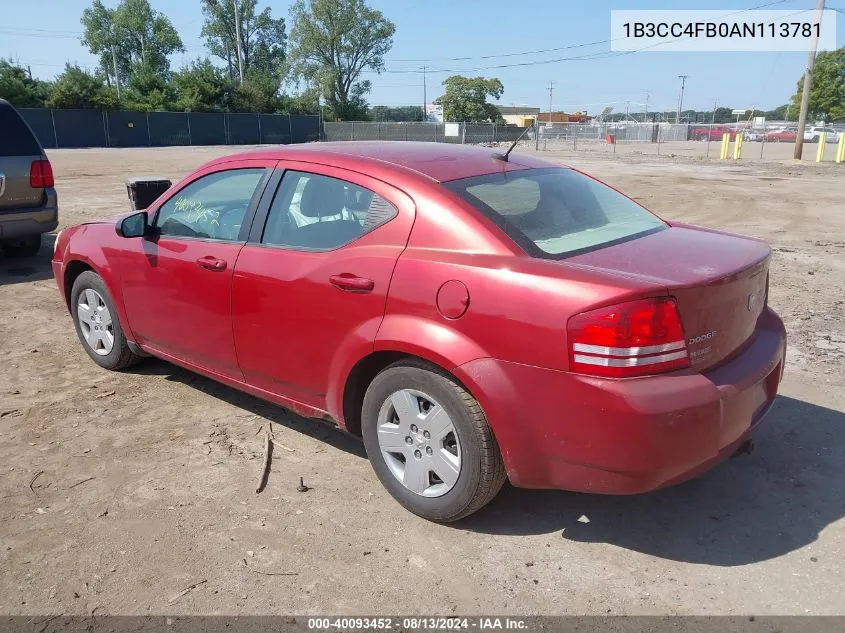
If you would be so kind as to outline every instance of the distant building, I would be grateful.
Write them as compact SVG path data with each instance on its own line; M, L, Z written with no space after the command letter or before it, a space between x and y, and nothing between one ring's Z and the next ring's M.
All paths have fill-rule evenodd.
M572 113L556 112L552 112L551 117L549 112L539 113L538 118L539 122L543 123L547 123L551 121L551 123L587 123L593 118L581 112Z
M496 106L506 123L523 127L527 127L532 125L537 116L540 112L540 108L527 107L523 106Z

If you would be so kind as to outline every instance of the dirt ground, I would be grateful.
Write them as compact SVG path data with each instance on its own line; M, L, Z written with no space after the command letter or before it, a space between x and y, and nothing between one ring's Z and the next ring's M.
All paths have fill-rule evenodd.
M432 524L407 513L382 490L357 440L154 359L121 374L102 371L84 354L51 277L48 248L35 260L0 261L0 614L656 614L843 614L845 577L845 464L845 174L835 165L678 160L652 156L546 152L541 155L571 163L628 192L665 217L763 237L774 246L770 301L784 318L789 334L788 362L781 395L757 438L754 454L731 460L697 481L646 496L611 497L506 488L488 508L452 527ZM64 226L128 209L124 180L128 175L161 174L175 177L232 148L205 148L51 151ZM267 490L255 495L261 464L261 430L271 424L288 450L276 450ZM312 489L304 494L295 490L300 475Z

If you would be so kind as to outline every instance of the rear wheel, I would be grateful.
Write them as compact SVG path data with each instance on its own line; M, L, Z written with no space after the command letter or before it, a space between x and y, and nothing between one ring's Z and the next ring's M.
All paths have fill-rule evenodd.
M362 431L367 454L378 477L387 490L408 510L427 519L444 522L456 521L473 513L493 499L505 481L506 475L497 443L477 401L448 374L422 362L404 361L388 367L375 377L365 395L362 414Z
M35 255L39 252L41 245L41 235L20 238L9 240L2 242L2 249L5 255L9 257L30 257Z
M78 337L88 355L101 367L112 370L122 369L139 361L140 357L133 353L129 347L112 300L101 277L92 271L85 271L78 276L73 285L71 293L71 309Z

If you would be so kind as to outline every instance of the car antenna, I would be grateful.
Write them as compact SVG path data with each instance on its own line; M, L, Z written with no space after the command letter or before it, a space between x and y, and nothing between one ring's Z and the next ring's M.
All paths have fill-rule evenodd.
M492 153L492 158L506 162L508 162L508 157L511 152L517 144L526 134L531 127L526 127L517 139L515 140L504 154L496 153Z

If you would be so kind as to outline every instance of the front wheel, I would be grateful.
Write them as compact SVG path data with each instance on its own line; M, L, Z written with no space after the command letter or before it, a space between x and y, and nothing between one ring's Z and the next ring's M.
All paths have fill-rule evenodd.
M85 271L79 275L72 286L71 295L71 309L78 337L88 355L101 367L112 370L122 369L137 362L141 359L130 349L112 300L103 280L99 275L92 271Z
M443 522L455 521L474 513L494 498L505 481L506 476L498 445L478 402L448 374L421 362L407 361L391 365L376 376L366 392L362 413L362 433L368 456L377 476L394 498L408 510L427 519Z

